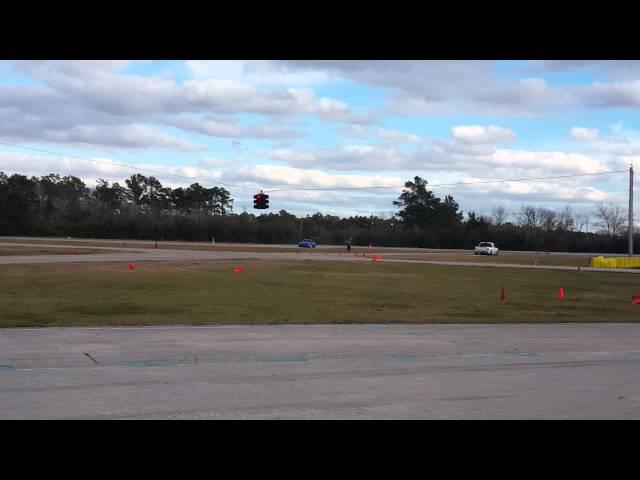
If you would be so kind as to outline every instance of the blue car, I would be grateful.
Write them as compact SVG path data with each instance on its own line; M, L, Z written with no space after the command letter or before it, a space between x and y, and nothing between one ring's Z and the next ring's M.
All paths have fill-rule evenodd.
M300 241L298 245L299 247L304 248L316 248L316 242L311 239L305 239L301 241Z

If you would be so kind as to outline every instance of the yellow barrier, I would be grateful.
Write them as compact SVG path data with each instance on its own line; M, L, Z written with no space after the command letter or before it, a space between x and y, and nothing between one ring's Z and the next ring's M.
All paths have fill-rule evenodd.
M610 257L606 258L601 256L591 258L591 267L602 268L640 268L640 258L634 257Z

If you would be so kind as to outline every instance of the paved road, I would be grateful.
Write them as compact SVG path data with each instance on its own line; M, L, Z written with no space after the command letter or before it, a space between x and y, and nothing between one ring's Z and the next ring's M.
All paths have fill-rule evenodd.
M190 250L178 250L145 248L108 247L82 247L100 250L117 250L119 253L104 253L73 255L32 255L0 256L0 265L26 264L74 263L117 262L163 261L233 260L246 259L277 260L344 261L355 262L372 262L370 256L363 257L345 253L331 253L306 249L289 252L271 252L267 250L254 252L240 251ZM394 253L383 253L380 261L384 263L406 263L460 266L529 269L560 270L575 271L577 267L569 266L527 265L502 263L463 261L447 261L404 259L396 259ZM640 274L640 269L621 269L581 267L582 272L596 272ZM40 247L68 249L68 246L42 243ZM2 245L13 247L29 246L31 244L3 242Z
M0 265L19 264L77 263L149 261L185 261L208 260L256 259L277 260L322 260L365 261L372 262L371 258L358 257L353 254L346 254L330 253L307 250L287 252L274 252L264 251L254 252L248 251L180 250L146 248L138 247L134 248L112 247L81 247L99 250L117 250L117 253L104 253L73 255L28 255L0 256ZM51 248L69 249L68 246L49 244L41 244L40 247ZM18 243L2 243L2 245L13 247L29 246L28 244Z
M48 237L22 237L0 236L0 245L4 245L8 242L35 242L44 244L51 241L64 242L71 245L79 243L101 243L115 247L121 246L124 242L128 246L147 248L155 242L151 240L133 240L78 238ZM444 249L397 247L376 247L390 254L395 250L400 253L470 253L471 249ZM552 252L530 251L515 251L501 250L502 255L525 255L540 254L562 256L592 257L596 255L613 256L620 256L624 254L601 254L590 252ZM216 242L214 245L228 247L248 247L268 250L274 248L289 248L293 250L298 250L297 245L287 244L265 244L231 243ZM204 242L160 241L161 246L203 246L210 247L212 243ZM318 245L317 250L330 249L345 249L345 244L339 245Z
M179 419L484 419L535 418L640 419L640 324L557 325L293 326L0 329L0 419L152 418Z

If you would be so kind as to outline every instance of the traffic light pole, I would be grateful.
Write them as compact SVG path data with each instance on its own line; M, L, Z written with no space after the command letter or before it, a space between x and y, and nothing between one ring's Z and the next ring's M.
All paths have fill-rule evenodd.
M629 171L629 218L628 222L629 248L629 256L633 256L633 165L631 165Z

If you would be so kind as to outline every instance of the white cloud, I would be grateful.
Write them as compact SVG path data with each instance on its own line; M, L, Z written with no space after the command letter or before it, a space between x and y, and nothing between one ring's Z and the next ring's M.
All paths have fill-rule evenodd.
M284 64L293 71L316 72L329 72L343 79L347 79L385 90L387 94L384 112L397 115L410 115L430 113L497 113L507 115L532 114L542 112L549 107L557 107L564 94L561 90L551 88L543 78L525 78L507 82L495 77L495 61L417 61L394 60L390 61L280 61L275 63Z
M225 178L257 182L262 186L282 186L310 188L378 187L400 186L404 184L404 180L396 176L360 175L331 174L321 170L311 169L304 169L271 165L257 165L253 167L240 169L226 174Z
M72 127L66 130L45 130L39 138L43 141L48 142L123 148L154 148L187 151L200 151L207 150L207 147L180 140L168 134L145 125L135 124L133 125L109 126L93 126L89 125Z
M5 173L17 173L29 176L40 176L52 173L63 175L72 175L80 177L88 183L93 182L99 177L116 178L120 181L134 173L127 168L112 164L109 159L97 157L91 157L94 162L67 157L44 155L36 155L28 153L6 152L0 152L0 163Z
M293 87L310 86L329 83L333 79L325 72L308 72L294 71L285 66L263 61L225 60L198 60L194 61L186 61L185 64L196 80L215 78L222 79L222 78L257 86L282 86Z
M324 168L342 170L394 170L406 165L411 157L410 153L400 151L394 148L374 145L347 145L341 148L311 149L303 150L279 149L262 153L272 159L286 162L294 167L301 167Z
M233 162L227 159L211 158L207 158L199 161L197 166L204 169L209 169L222 167L231 165Z
M324 120L331 121L343 121L347 122L352 120L348 105L344 102L326 97L318 99L314 91L310 89L291 88L287 91L295 100L299 113L304 113L313 114Z
M410 143L419 143L421 140L420 136L410 133L389 129L380 129L377 131L377 135L383 138L393 141L397 142Z
M315 205L322 206L322 211L339 211L349 216L359 211L357 206L365 202L378 210L393 210L391 203L402 191L401 187L409 177L392 175L388 176L374 176L331 174L316 169L302 169L269 165L259 165L236 171L225 172L224 180L229 181L243 180L253 182L257 188L283 190L272 193L272 205L288 209L293 206L293 211L307 211ZM451 193L464 210L489 211L488 205L506 205L516 210L524 203L533 203L557 209L566 204L578 205L582 208L592 208L593 204L599 201L619 200L617 192L608 192L585 183L579 178L555 180L540 182L517 182L438 186L441 183L484 181L487 177L466 177L461 180L446 177L436 178L429 177L431 188L441 198ZM294 188L378 187L376 186L395 187L360 191L301 191Z
M510 129L493 125L486 126L472 125L460 125L452 128L452 136L457 140L466 144L492 144L507 143L515 140L516 134Z
M640 131L631 129L624 129L621 123L617 125L612 125L610 134L601 137L599 136L590 141L585 143L584 152L589 155L605 159L609 170L624 170L628 169L630 163L635 163L640 157Z
M475 113L509 115L537 115L549 110L591 108L636 108L640 106L640 61L567 61L537 62L523 67L516 67L512 73L538 72L566 72L577 69L586 69L592 73L599 73L616 81L609 82L595 82L590 85L570 84L551 86L544 78L516 78L508 81L496 76L495 61L280 61L271 63L283 64L293 72L329 72L338 77L385 89L387 94L384 112L399 115L411 115L431 113Z
M625 81L610 83L595 82L589 86L577 88L575 93L581 104L588 107L601 108L636 108L640 107L640 80Z
M67 157L36 155L11 152L0 152L0 165L7 174L18 173L38 176L54 173L79 176L88 186L94 186L97 179L102 178L124 185L124 180L137 171L147 176L153 175L165 185L174 188L198 182L204 185L238 184L246 186L249 190L227 187L232 193L238 207L246 206L250 208L253 189L337 188L352 187L395 187L382 189L335 191L280 191L272 195L272 209L284 209L300 213L318 211L343 215L361 214L364 210L387 211L393 210L391 203L399 194L405 181L417 174L427 178L431 185L440 183L469 182L488 179L485 174L457 176L454 172L446 172L440 176L434 176L432 172L416 172L386 175L376 174L335 174L320 170L271 165L240 166L235 162L212 158L203 160L196 165L169 167L165 165L139 164L139 170L113 165L109 158L93 157L102 163L94 163ZM596 201L620 201L619 192L607 192L590 184L590 180L582 178L568 178L541 182L516 182L432 187L438 196L452 194L464 210L489 211L488 205L503 204L516 211L523 202L558 208L564 204L580 205L590 209ZM511 178L516 178L519 170L508 167L506 171L512 171ZM168 174L182 175L195 178L176 178ZM535 176L538 170L533 170L526 176ZM504 178L503 171L495 177Z
M573 139L580 141L592 141L596 140L599 136L599 130L597 129L578 127L574 127L570 129L570 134Z
M84 160L65 156L45 155L36 155L28 153L6 152L0 152L0 170L8 174L18 173L30 176L40 176L52 173L63 175L73 175L79 177L89 186L93 186L98 178L103 178L124 185L124 180L137 173L158 178L166 186L174 187L188 185L194 182L205 184L215 185L217 181L221 181L222 172L199 166L172 166L144 163L136 164L131 168L124 166L118 161L103 157L86 157L91 160ZM193 179L182 177L198 177Z
M601 72L615 72L614 81L588 85L550 84L541 78L517 78L518 69L498 69L495 62L385 61L238 61L186 62L193 78L178 83L171 73L145 76L127 74L128 61L39 61L13 63L15 70L32 78L40 86L0 85L0 137L14 143L54 142L103 150L113 148L197 151L205 148L183 134L195 133L229 140L227 149L244 154L243 160L223 160L214 152L188 166L174 166L175 171L218 180L236 178L231 183L313 185L350 185L358 178L401 179L400 183L418 173L433 182L437 178L455 182L462 178L515 178L597 172L623 168L640 157L640 134L619 128L610 133L574 126L571 138L591 141L580 145L567 141L528 150L504 148L517 137L511 129L494 125L456 125L447 139L425 141L415 134L402 131L392 117L376 123L377 115L394 114L452 113L463 116L472 112L485 119L498 115L543 115L547 110L624 107L640 107L640 80L630 73L640 71L640 63L599 67ZM473 206L497 199L508 201L588 201L611 195L592 186L617 188L607 176L540 184L508 183L482 187L453 187L448 191ZM121 182L132 170L56 157L53 159L2 157L1 169L34 170L33 174L69 173L90 178L112 174ZM372 87L359 101L373 93L378 110L361 114L342 98L331 98L310 87L345 80ZM333 131L358 141L299 148L295 140L307 134L314 140L327 137L308 126L307 116L336 124ZM333 196L299 192L290 196L324 202L328 198L347 209L356 207L347 203L357 195ZM254 155L255 146L244 139L272 140L269 151ZM590 65L539 65L537 72L590 67ZM284 164L251 166L263 157ZM150 169L171 172L169 166L147 165ZM423 118L417 118L411 129L420 128ZM365 200L381 193L360 193ZM162 182L188 183L168 177ZM184 132L163 131L166 125ZM574 125L583 121L581 109Z
M267 115L282 115L311 114L328 121L350 122L367 121L367 117L360 119L351 116L347 103L327 97L318 98L313 90L308 88L280 88L272 91L261 89L229 78L200 78L179 83L164 76L148 76L126 75L119 72L125 62L86 62L31 61L14 63L14 68L21 73L30 75L40 80L59 93L69 95L93 109L115 115L142 115L208 112L221 114L228 113L255 113Z
M538 151L502 148L498 149L490 145L482 145L466 144L453 141L439 141L412 151L387 146L360 144L351 145L335 148L279 149L263 152L259 155L283 162L292 167L337 170L362 171L444 172L476 174L480 177L517 178L536 176L548 176L558 174L593 173L610 170L610 166L599 159L580 153L553 151Z
M566 204L581 204L591 208L596 202L608 200L617 200L617 193L609 193L595 187L587 185L583 185L578 181L547 181L545 182L522 182L483 184L458 187L446 187L433 189L440 195L452 194L462 207L471 210L490 212L486 205L509 204L517 211L522 204L530 204L543 205L553 209L557 209ZM469 178L464 180L470 182L474 180Z
M328 122L357 124L371 122L371 117L353 114L345 102L327 97L318 97L313 89L305 88L281 88L266 90L226 78L204 78L178 83L167 75L140 76L121 73L130 62L118 61L21 61L12 63L14 70L40 80L46 86L0 85L0 136L13 141L49 141L86 147L155 148L195 151L203 148L167 134L146 124L166 125L219 138L285 140L304 137L305 133L290 125L301 115L311 115ZM233 115L239 113L263 114L268 120L260 124L242 124Z
M190 131L214 137L239 139L244 138L279 140L298 138L304 137L306 134L299 130L271 122L259 124L241 124L234 118L218 118L207 116L185 115L173 115L161 117L163 122L186 131Z
M548 172L547 175L551 175L564 173L571 174L595 173L607 170L607 166L603 162L585 155L574 153L569 153L554 151L550 152L504 149L499 149L487 160L496 167L514 167L520 169L528 170L537 169L541 171Z

